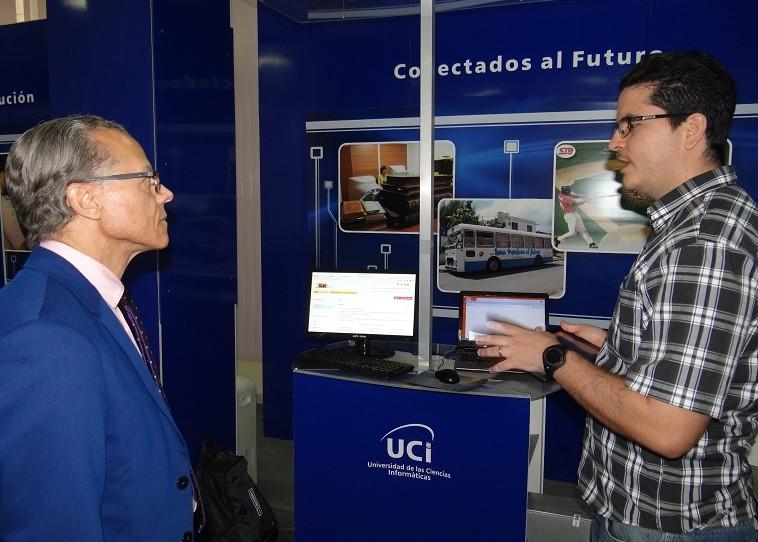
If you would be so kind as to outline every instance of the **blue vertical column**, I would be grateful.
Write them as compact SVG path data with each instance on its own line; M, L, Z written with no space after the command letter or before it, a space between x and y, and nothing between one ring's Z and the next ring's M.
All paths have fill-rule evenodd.
M312 257L305 234L314 218L313 211L309 209L312 173L304 126L312 74L306 69L307 29L259 3L259 49L261 156L261 204L262 238L261 243L263 290L263 341L265 434L279 438L292 438L292 362L295 356L305 349L304 330L308 273L312 267Z
M236 196L232 35L228 2L214 3L198 0L154 0L155 98L156 112L157 164L162 178L175 193L175 199L168 208L171 244L161 256L161 316L163 339L164 379L174 412L192 453L196 457L204 437L211 437L215 444L235 448L235 384L234 309L236 301Z

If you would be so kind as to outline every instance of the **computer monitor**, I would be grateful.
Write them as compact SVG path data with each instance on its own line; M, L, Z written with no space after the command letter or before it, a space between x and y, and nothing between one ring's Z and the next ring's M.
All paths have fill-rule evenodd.
M307 326L307 335L336 339L351 338L355 340L356 348L361 354L388 358L394 352L372 348L369 344L369 339L412 340L417 334L417 273L320 271L312 271L309 295Z

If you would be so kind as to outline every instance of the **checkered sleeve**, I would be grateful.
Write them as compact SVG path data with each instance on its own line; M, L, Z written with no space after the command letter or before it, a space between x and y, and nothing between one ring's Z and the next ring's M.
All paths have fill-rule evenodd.
M651 269L637 293L643 307L640 349L626 376L627 386L631 389L681 408L698 412L716 418L720 416L736 365L742 356L751 333L756 301L754 258L723 244L697 241L666 252Z

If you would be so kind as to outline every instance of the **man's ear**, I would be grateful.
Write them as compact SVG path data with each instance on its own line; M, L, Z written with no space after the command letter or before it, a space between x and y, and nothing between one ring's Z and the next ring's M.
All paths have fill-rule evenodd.
M694 113L689 116L684 123L685 133L684 145L687 150L693 150L700 144L707 145L707 138L706 134L707 126L707 118L702 113Z
M96 186L92 183L71 183L66 190L66 201L68 205L74 212L78 216L94 220L100 219L101 206L95 191Z

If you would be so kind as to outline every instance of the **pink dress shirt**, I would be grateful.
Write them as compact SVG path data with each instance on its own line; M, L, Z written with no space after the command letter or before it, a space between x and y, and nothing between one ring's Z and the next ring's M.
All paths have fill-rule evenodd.
M103 264L66 244L55 240L46 240L41 242L40 246L57 254L73 265L96 289L111 309L139 352L136 342L121 311L117 306L125 290L124 286L118 277Z

